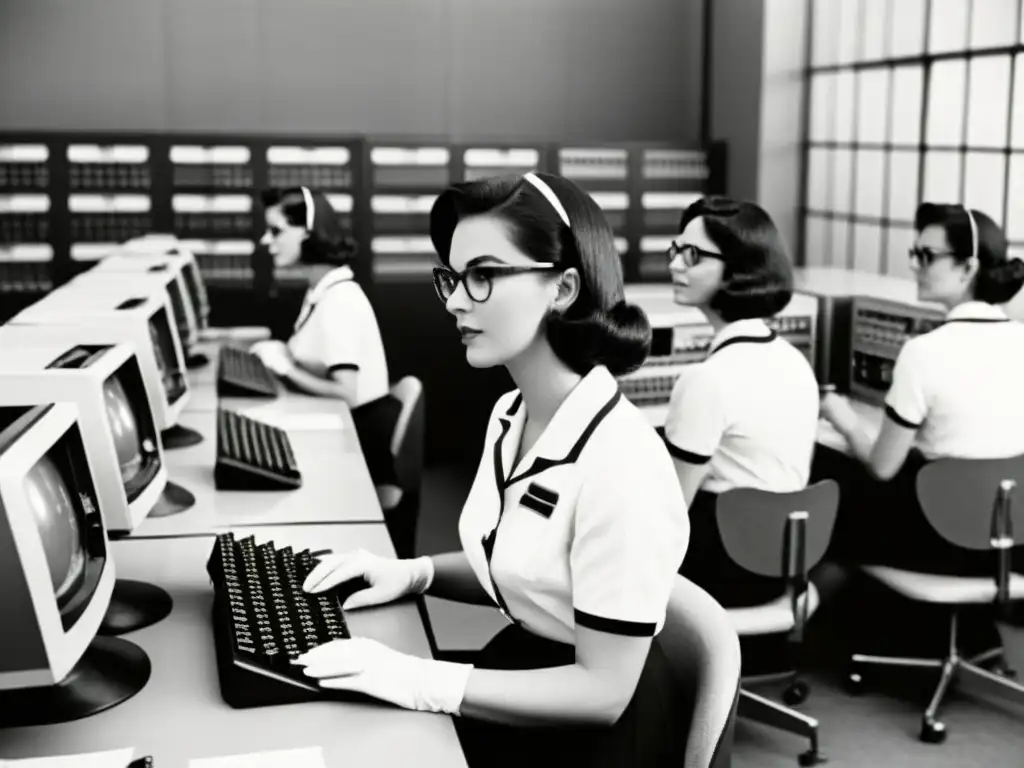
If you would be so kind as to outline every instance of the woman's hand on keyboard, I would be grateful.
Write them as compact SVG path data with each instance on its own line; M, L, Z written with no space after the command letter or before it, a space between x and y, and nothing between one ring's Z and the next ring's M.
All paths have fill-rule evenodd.
M362 577L370 586L355 593L342 606L346 610L388 603L410 594L422 594L429 587L434 575L433 561L427 556L414 559L400 559L381 557L362 550L357 550L349 553L324 555L302 584L304 591L314 593L326 591L346 582Z
M304 674L317 680L321 687L334 690L356 691L413 710L459 714L472 666L421 658L398 652L376 641L364 637L327 642L296 658L292 663L304 667Z
M291 357L286 345L280 341L271 340L256 343L249 350L258 357L268 369L282 376L293 365Z

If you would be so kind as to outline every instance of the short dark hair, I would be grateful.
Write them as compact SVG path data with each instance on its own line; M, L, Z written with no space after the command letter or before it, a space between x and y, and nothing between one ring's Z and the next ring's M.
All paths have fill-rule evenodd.
M581 275L579 295L565 313L546 319L547 338L558 358L581 376L599 364L618 376L640 367L649 354L653 331L643 310L625 302L621 259L615 247L613 231L594 199L571 181L551 174L536 173L561 203L570 222L568 227L546 197L522 175L510 175L457 184L445 190L436 200L430 215L430 237L443 264L449 264L452 236L460 219L477 215L497 216L508 228L510 238L520 251L538 261L547 261L566 269L575 267Z
M787 306L793 295L793 269L780 235L771 217L759 205L722 196L706 196L691 204L682 214L679 226L680 234L692 220L702 216L708 236L719 248L724 263L723 284L710 302L710 307L727 322L743 319L772 317Z
M303 241L299 261L306 264L323 264L344 265L352 259L357 249L355 242L342 227L337 213L327 198L320 192L307 188L313 203L313 226L307 238ZM261 199L264 209L279 205L286 220L292 226L307 227L307 203L301 187L285 188L268 188L261 193Z
M957 204L922 203L915 212L914 227L919 233L929 226L942 226L957 263L964 264L970 259L974 247L970 217L974 219L978 242L977 249L978 269L971 288L973 299L991 304L1003 304L1010 301L1024 286L1024 261L1008 258L1008 243L1003 231L987 214L971 208L969 217L967 208Z

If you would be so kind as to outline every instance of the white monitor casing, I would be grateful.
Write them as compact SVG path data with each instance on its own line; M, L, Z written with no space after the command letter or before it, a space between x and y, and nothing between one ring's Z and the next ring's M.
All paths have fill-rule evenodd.
M0 602L4 609L4 630L0 642L0 689L7 690L50 686L63 680L78 662L96 635L109 605L115 581L115 569L101 521L102 542L95 542L106 554L88 602L69 627L65 628L53 588L42 537L26 487L25 479L38 462L66 435L74 431L84 438L77 407L67 402L32 409L23 418L30 424L9 443L0 442L0 527L0 582L4 584ZM80 488L87 515L95 511L92 498ZM90 467L88 480L95 486L95 478ZM17 632L8 631L12 621L18 628ZM21 418L8 428L16 431Z
M134 349L123 343L104 347L90 358L86 366L74 368L52 368L48 366L80 345L77 341L58 341L34 326L0 327L0 358L5 362L0 374L0 405L21 406L73 401L77 406L85 445L106 527L109 532L129 532L135 529L156 505L167 483L168 475L159 433L146 394L142 403L129 402L143 435L149 431L145 422L150 420L154 428L148 448L156 472L131 501L127 497L116 454L113 432L106 416L103 387L109 378L123 371L124 376L131 376L131 366L143 378Z
M30 325L45 328L46 337L56 342L104 345L118 343L130 344L136 352L157 428L162 431L176 425L190 395L184 355L168 297L164 291L124 298L117 294L79 290L70 290L66 287L48 295L7 322L11 325ZM164 386L150 329L151 325L166 325L173 347L174 360L166 361L172 369L171 375L179 386L180 394L172 400Z

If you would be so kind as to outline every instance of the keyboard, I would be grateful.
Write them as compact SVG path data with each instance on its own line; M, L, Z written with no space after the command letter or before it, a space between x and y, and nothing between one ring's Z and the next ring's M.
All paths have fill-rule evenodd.
M351 592L363 586L363 582L353 584L347 589L308 595L302 589L302 584L317 562L310 550L294 552L291 547L276 548L273 542L257 545L251 535L236 541L233 533L218 535L207 564L207 571L214 586L213 624L218 673L222 697L231 707L244 708L344 697L322 689L298 667L291 664L291 660L323 643L350 637L341 603Z
M221 407L218 411L217 432L217 448L214 472L215 487L219 490L289 490L301 487L302 479L287 433L283 430Z
M219 354L217 378L217 392L219 396L251 396L273 398L278 397L279 387L278 380L256 355L233 347L222 347Z

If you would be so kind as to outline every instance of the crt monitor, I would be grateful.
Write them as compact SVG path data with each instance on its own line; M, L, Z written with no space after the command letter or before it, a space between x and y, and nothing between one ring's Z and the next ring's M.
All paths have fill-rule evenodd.
M146 255L170 257L181 263L183 276L194 307L199 329L209 328L210 305L205 283L194 253L171 234L152 233L147 235L131 239L123 243L115 252L131 255Z
M51 338L57 341L103 344L124 342L132 345L137 353L151 409L162 436L165 449L194 444L202 437L178 424L190 393L183 354L176 328L172 323L168 297L162 292L132 296L123 299L118 293L85 290L85 286L70 283L22 311L9 321L9 325L28 325L46 327Z
M0 407L0 584L0 609L5 629L0 634L0 727L49 724L77 719L108 709L137 693L148 681L151 663L143 651L125 639L97 635L113 593L115 576L99 500L76 406L70 402L29 407Z
M849 347L851 352L848 358L850 394L860 400L876 405L882 405L892 381L892 374L896 359L904 343L909 339L932 330L943 323L945 317L939 308L919 303L905 303L873 297L857 296L852 299L852 314Z
M86 447L91 457L106 528L111 533L130 533L158 506L167 484L167 474L160 437L145 388L141 367L134 349L126 343L86 343L58 338L49 328L37 326L0 326L0 357L4 362L0 375L0 405L25 405L67 401L76 403L85 432Z
M34 326L0 326L0 358L5 361L0 373L0 406L25 406L59 402L74 402L78 410L86 450L106 531L110 534L130 534L149 513L163 514L168 505L168 483L159 436L150 409L136 355L129 345L84 345L49 340ZM165 591L137 582L119 582L102 630L106 634L118 634L154 623L170 613L170 598Z
M187 352L198 340L198 325L179 267L169 261L150 265L146 270L131 272L120 271L102 266L114 257L107 257L91 269L84 272L64 286L60 290L79 290L102 291L117 294L128 292L132 294L143 292L166 292L168 297L183 349Z

